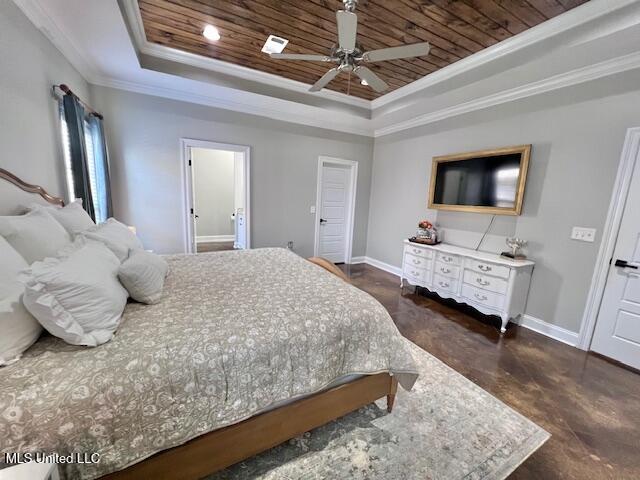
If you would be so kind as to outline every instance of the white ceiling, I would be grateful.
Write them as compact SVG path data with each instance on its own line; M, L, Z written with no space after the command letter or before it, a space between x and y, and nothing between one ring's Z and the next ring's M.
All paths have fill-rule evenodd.
M370 102L325 90L320 95L308 93L304 84L267 74L257 75L245 68L148 43L140 29L136 0L107 1L103 0L13 0L65 55L90 83L218 107L301 124L369 136L380 136L507 102L564 88L623 72L640 69L640 0L593 0L566 13Z

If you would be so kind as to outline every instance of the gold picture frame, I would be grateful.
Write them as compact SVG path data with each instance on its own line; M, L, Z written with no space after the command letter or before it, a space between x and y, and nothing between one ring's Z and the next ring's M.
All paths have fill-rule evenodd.
M525 187L529 161L532 147L530 143L526 145L522 145L498 148L433 157L428 198L428 209L434 209L478 213L483 213L503 215L520 215L522 208ZM519 177L518 175L515 203L514 207L497 207L466 205L441 204L434 202L435 184L437 171L439 163L463 160L474 158L490 157L511 154L520 154L521 158Z

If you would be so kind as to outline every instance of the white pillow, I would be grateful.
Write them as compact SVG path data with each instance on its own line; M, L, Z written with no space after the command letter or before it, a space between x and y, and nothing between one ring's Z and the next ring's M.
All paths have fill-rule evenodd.
M0 233L8 242L26 261L29 265L36 261L56 255L58 251L66 246L71 242L71 238L67 231L44 209L36 209L23 215L15 216L0 216Z
M95 240L104 243L118 258L122 263L127 257L130 250L137 250L143 248L142 244L133 232L125 225L119 222L113 218L109 218L106 222L91 228L81 234L88 239Z
M18 360L23 352L36 341L42 332L42 328L36 320L25 308L22 303L22 298L24 291L24 285L17 280L18 273L28 267L26 261L8 243L4 238L0 236L0 366L9 364Z
M133 299L139 302L149 304L157 303L161 299L164 281L168 271L168 264L163 258L155 254L141 250L133 250L119 268L118 277Z
M25 284L24 305L47 331L71 344L78 345L95 346L109 341L118 327L128 296L126 291L118 281L117 274L121 262L104 244L80 238L61 252L57 258L48 258L41 262L36 262L23 274L21 279Z
M88 213L84 210L81 204L77 202L73 202L61 208L53 206L44 206L37 204L33 204L30 208L30 210L42 209L46 210L49 214L63 226L72 237L79 233L95 226L95 222L91 218Z

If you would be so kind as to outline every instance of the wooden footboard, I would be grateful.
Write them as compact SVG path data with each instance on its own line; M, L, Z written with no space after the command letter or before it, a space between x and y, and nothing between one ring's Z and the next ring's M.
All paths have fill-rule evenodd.
M324 258L320 257L309 257L307 260L321 267L337 276L345 281L345 282L350 283L349 279L342 270L339 269L335 264Z
M397 379L385 373L361 377L353 381L248 419L240 423L205 434L177 447L159 453L139 463L101 478L111 480L151 478L157 480L196 480L248 458L369 404L378 399L387 396L387 410L391 412L397 387Z

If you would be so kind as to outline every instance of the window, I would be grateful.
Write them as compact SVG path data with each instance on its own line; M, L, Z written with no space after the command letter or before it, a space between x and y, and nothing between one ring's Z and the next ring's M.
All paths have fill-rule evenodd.
M91 193L91 201L93 205L96 223L103 223L108 218L107 197L108 174L104 166L104 160L101 153L101 132L97 124L92 117L87 116L84 121L84 143L87 159L87 171ZM71 151L69 131L64 112L63 102L59 102L59 114L60 122L67 189L68 201L75 201L78 197L75 190L74 175L71 158Z
M65 168L65 174L67 189L67 203L73 202L76 198L72 169L71 164L70 141L68 128L64 113L63 103L59 101L59 114L61 133L61 138Z

